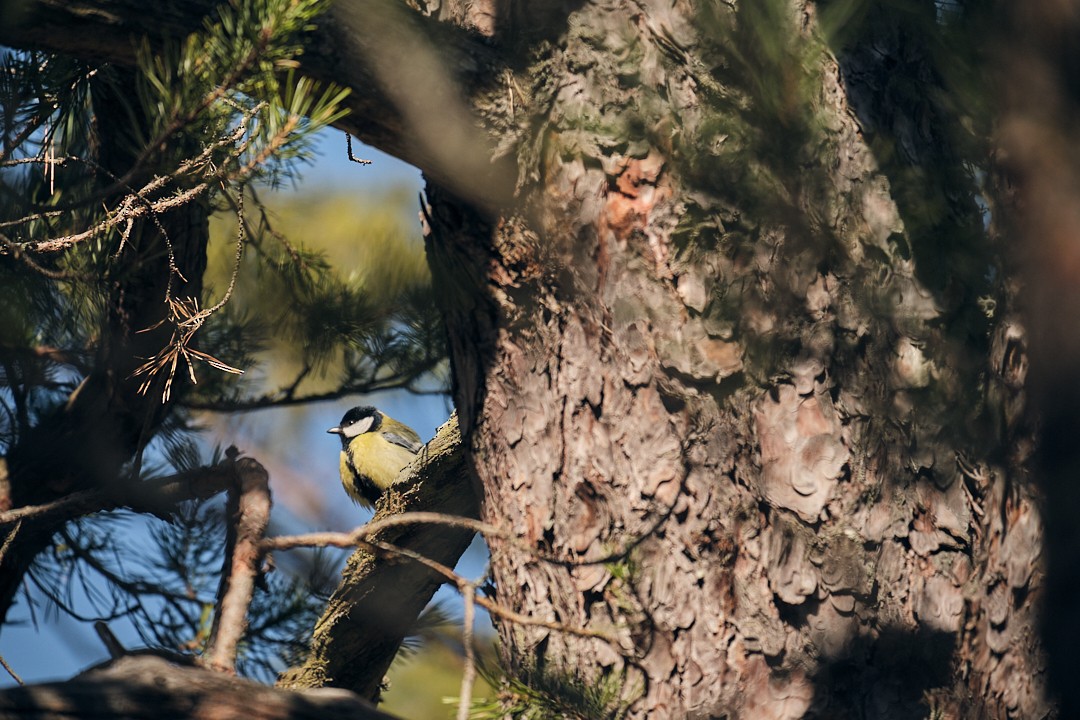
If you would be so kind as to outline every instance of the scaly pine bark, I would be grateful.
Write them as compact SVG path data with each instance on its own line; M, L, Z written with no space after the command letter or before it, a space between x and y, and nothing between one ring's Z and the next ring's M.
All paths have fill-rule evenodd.
M926 88L934 83L927 44L894 17L873 14L837 58L823 46L814 6L761 3L693 11L686 3L581 4L526 48L516 75L520 211L490 220L429 185L434 229L428 245L436 278L459 303L447 311L459 411L485 495L482 517L513 532L519 543L491 541L497 601L535 616L607 632L610 642L499 622L505 662L522 678L543 679L551 707L568 712L557 688L615 682L604 713L634 717L1041 717L1049 710L1034 611L1041 581L1039 513L1024 468L1032 437L1021 421L1024 343L992 237L988 236L945 120Z

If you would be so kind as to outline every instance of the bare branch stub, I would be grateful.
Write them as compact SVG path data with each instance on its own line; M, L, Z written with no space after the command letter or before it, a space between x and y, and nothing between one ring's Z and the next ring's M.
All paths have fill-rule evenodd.
M237 648L247 626L247 616L259 573L263 552L260 545L269 523L271 504L268 473L259 463L249 458L242 458L236 462L236 484L229 490L226 550L218 596L217 610L207 651L203 663L214 670L235 673Z

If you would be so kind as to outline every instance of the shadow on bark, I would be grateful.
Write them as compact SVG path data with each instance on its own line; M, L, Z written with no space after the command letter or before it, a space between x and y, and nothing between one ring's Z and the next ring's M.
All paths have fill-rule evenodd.
M948 687L954 683L953 660L956 642L955 634L922 627L910 630L893 626L885 628L876 638L861 636L852 641L842 653L830 658L823 658L818 669L812 676L816 692L807 718L872 718L876 720L922 720L932 715L928 700L935 689Z

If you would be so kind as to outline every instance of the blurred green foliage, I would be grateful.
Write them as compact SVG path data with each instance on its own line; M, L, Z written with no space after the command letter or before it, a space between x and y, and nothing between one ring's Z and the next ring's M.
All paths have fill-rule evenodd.
M221 212L212 219L205 304L211 304L228 285L235 267L237 271L235 293L216 329L253 355L248 360L257 371L244 379L216 377L211 391L198 393L203 397L219 392L238 399L240 387L250 394L288 386L294 397L328 393L349 385L362 392L366 382L374 389L397 381L403 385L440 366L445 350L438 312L430 292L430 279L417 222L408 222L407 208L412 199L406 188L389 188L367 196L322 193L274 194L254 218L244 218L251 230L241 263L236 267L237 218Z

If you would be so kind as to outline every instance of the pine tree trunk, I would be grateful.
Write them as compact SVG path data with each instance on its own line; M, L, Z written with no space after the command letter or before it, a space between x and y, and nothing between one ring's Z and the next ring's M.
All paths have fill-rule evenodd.
M1033 441L1025 414L1026 337L1014 311L1015 271L1004 264L996 224L986 229L955 127L937 103L944 94L917 29L936 23L939 4L822 3L822 10L871 7L845 46L823 51L816 6L782 0L741 3L582 0L565 4L498 0L412 2L441 22L493 38L441 64L458 74L501 152L517 155L519 208L498 216L429 185L429 254L444 295L461 426L483 495L483 519L514 532L515 542L491 540L497 602L525 613L606 634L609 641L499 621L504 656L540 700L567 714L598 718L628 705L631 717L835 718L1042 717L1050 713L1035 613L1042 586L1042 524L1026 468ZM349 129L422 167L466 195L474 166L430 160L443 148L403 134L405 110L442 120L421 98L382 113L364 104L382 96L355 82ZM88 13L63 36L51 22L29 41L49 48L103 37L87 51L109 52L140 23L84 27ZM302 62L319 77L354 76L364 54L328 31ZM364 25L380 3L340 0L331 13ZM477 78L493 55L508 66L504 77ZM70 3L36 2L62 15Z
M836 718L1041 717L1049 712L1035 611L1041 581L1041 518L1025 469L1032 438L1022 419L1025 343L992 232L987 232L930 95L903 96L903 79L926 81L925 49L882 11L837 58L817 44L815 11L808 4L769 15L767 4L693 14L683 2L584 3L555 28L516 4L511 32L540 27L497 109L518 123L521 210L492 220L430 184L431 262L445 293L459 414L484 493L483 518L513 532L516 542L490 542L498 602L539 618L606 633L609 641L497 622L504 658L550 707L592 718L629 706L630 717Z

